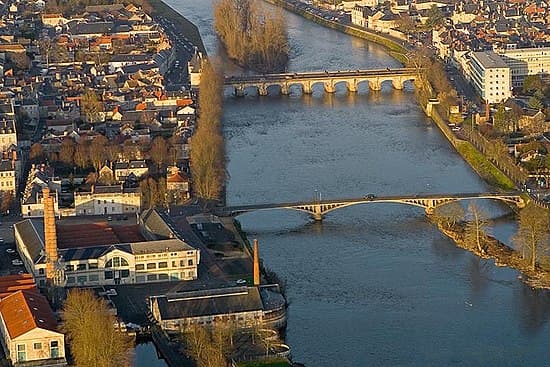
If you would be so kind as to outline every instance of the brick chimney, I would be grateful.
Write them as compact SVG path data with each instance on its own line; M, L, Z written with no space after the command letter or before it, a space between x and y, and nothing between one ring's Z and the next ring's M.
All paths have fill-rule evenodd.
M58 260L56 230L55 219L54 198L50 196L50 191L48 187L44 187L42 193L43 193L44 215L44 235L46 259L46 279L48 283L52 284L55 276L55 264Z
M256 238L254 241L254 252L253 257L254 255L253 270L253 274L254 286L259 286L260 284L260 274L259 253L259 248L258 241Z

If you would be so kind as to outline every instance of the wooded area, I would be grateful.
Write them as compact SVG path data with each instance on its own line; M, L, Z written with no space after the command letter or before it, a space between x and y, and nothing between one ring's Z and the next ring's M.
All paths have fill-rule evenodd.
M214 26L217 33L224 45L229 57L243 66L263 72L283 71L288 61L289 47L286 23L281 10L271 11L266 11L254 0L219 0L214 6Z
M225 149L221 123L223 100L223 80L221 75L210 62L205 62L199 88L199 97L198 101L199 113L197 124L197 129L191 139L190 146L190 162L194 193L197 197L208 200L218 200L222 193L226 178L225 163Z

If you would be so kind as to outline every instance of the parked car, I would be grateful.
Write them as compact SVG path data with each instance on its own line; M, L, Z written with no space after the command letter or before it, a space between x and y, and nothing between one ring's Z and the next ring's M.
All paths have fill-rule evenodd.
M14 259L13 261L12 259L12 265L18 266L22 266L23 264L23 262L22 261L18 259Z
M248 283L247 282L245 279L238 279L236 282L236 284L240 285L244 285Z
M376 195L372 194L368 194L363 197L368 200L372 200L376 198Z
M6 251L6 253L10 254L14 254L16 252L15 249L11 248L7 248Z

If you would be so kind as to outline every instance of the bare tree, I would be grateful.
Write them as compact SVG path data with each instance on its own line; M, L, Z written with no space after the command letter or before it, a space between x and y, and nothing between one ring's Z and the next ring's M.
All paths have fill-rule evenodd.
M96 172L99 172L107 157L106 151L106 147L108 144L108 139L102 135L97 135L92 141L90 145L89 153L89 157Z
M165 139L160 136L153 139L149 152L150 158L156 165L159 170L165 162L166 164L168 157L168 145Z
M485 254L485 250L483 245L486 238L485 230L488 224L487 220L487 216L475 203L471 203L468 207L468 214L469 219L466 224L465 229L465 239L469 244L473 244L476 248L481 254Z
M537 259L537 255L541 249L542 245L546 247L545 250L549 248L550 220L549 210L538 206L532 203L528 203L526 207L520 212L518 230L513 239L517 246L521 249L524 259L529 259L531 268L535 270Z
M74 157L76 148L73 140L69 138L65 138L62 142L59 153L59 159L63 162L70 165L74 164Z
M81 168L85 168L89 166L90 159L89 158L89 142L87 141L81 141L76 145L75 149L74 160L75 165Z
M464 219L465 212L462 206L459 202L451 202L446 204L436 207L434 211L434 215L437 221L443 225L448 228L452 228L457 224Z
M35 143L30 147L29 157L31 161L37 162L43 159L44 157L44 150L41 144L39 143Z

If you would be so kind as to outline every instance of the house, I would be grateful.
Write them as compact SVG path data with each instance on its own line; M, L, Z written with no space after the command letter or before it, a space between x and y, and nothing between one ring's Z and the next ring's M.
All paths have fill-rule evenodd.
M149 170L148 166L145 160L132 160L130 161L119 161L114 163L113 168L116 181L120 182L124 182L129 175L132 174L137 178L139 178L147 174Z
M58 331L56 318L45 297L33 290L27 289L18 291L0 299L0 331L2 338L2 345L7 356L15 367L22 366L66 366L64 335Z
M0 160L0 191L4 191L11 192L12 194L16 192L17 188L16 182L16 178L15 161L11 160Z
M75 213L77 216L84 215L104 215L127 214L132 214L139 213L141 209L141 194L139 189L125 188L121 185L92 185L90 191L74 193L74 201Z
M184 200L189 199L190 195L189 189L190 183L188 176L184 173L177 167L173 166L168 167L168 173L166 181L168 197L174 202L178 202L180 200Z

